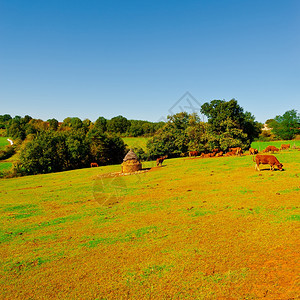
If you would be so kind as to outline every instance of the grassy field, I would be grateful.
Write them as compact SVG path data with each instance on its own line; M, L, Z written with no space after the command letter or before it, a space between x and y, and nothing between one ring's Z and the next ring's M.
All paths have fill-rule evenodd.
M146 150L146 145L149 138L143 137L124 137L126 138L122 138L125 143L126 144L130 147L128 148L135 147L141 147L145 152Z
M293 146L300 147L300 140L291 140L289 141L278 141L260 142L253 142L251 145L252 148L255 148L259 150L260 151L264 150L267 146L272 145L280 149L281 145L284 144L290 144L291 149Z
M0 299L75 299L296 299L300 294L299 235L300 151L290 150L276 155L284 167L285 171L269 171L267 166L260 172L255 171L252 157L189 158L167 159L162 167L154 168L142 174L118 177L104 177L100 174L120 171L120 165L1 180L0 199ZM152 167L153 161L143 166Z
M7 141L7 137L0 137L0 149L2 149L7 145L9 145L9 142Z
M0 161L0 171L5 170L7 170L11 168L12 167L12 163L10 162L4 162Z

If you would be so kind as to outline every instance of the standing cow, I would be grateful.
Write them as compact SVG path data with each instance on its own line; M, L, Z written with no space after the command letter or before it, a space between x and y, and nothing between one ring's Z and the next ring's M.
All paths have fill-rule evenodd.
M249 151L250 155L254 155L258 153L258 150L254 148L249 148Z
M161 165L161 167L163 162L167 157L168 156L165 156L157 158L156 162L157 166Z
M195 157L199 155L200 154L199 151L189 151L189 157L193 157L194 156Z
M229 151L234 153L235 155L239 155L240 156L243 152L241 148L242 147L237 147L233 148L229 148Z

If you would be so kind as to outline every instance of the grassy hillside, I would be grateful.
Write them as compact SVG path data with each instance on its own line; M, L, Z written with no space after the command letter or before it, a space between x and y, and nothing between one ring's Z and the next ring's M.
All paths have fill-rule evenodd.
M0 137L0 149L2 149L7 145L9 145L9 142L7 141L7 137Z
M141 147L145 152L146 150L146 145L149 138L143 137L127 137L123 138L124 142L128 145L129 148L134 147Z
M199 159L191 158L167 159L163 166L142 174L119 177L99 177L99 174L120 171L120 165L1 180L0 201L0 272L1 298L10 299L56 298L65 299L232 299L286 299L299 297L299 223L300 219L299 202L300 151L292 150L276 155L284 167L285 171L269 171L267 167L260 172L254 171L254 164L250 156ZM144 167L152 167L150 162Z

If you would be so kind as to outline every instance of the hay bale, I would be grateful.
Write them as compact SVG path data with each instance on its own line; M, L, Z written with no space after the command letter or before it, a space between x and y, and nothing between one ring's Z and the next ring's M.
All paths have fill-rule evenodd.
M142 169L142 164L139 162L137 157L135 153L130 149L130 150L127 154L123 160L122 167L122 173L130 173L138 171Z

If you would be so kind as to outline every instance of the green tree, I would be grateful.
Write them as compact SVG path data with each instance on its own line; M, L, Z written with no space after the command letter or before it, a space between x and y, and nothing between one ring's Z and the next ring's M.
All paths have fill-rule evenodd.
M189 116L186 112L182 112L168 117L168 121L163 128L159 129L155 135L147 143L147 147L150 157L154 158L158 156L166 155L173 156L178 156L188 150L188 136L186 130L188 126L189 120Z
M295 138L296 135L300 133L300 116L297 112L296 110L290 110L286 112L281 116L280 115L275 117L274 120L269 120L269 124L272 129L272 133L278 138L285 140L289 140Z
M95 125L94 127L98 130L103 133L107 131L107 120L103 117L100 116L97 120L96 119Z
M253 140L259 136L260 131L260 127L259 123L255 121L254 116L248 112L244 112L242 107L240 107L235 99L233 99L227 102L224 100L213 100L209 103L204 103L201 107L201 113L207 116L209 125L209 132L210 136L214 136L216 138L209 138L217 144L216 147L226 150L225 147L228 143L229 147L239 146L244 149L249 148ZM230 141L232 141L233 145L230 145Z
M48 120L49 125L49 129L55 131L57 131L59 122L54 118Z
M107 130L110 132L124 134L122 133L126 133L130 126L130 121L126 118L122 116L116 116L118 117L114 117L107 122Z
M125 145L122 139L118 137L114 136L108 136L107 134L103 133L96 129L89 132L88 137L90 148L90 160L97 163L102 165L116 163L121 163L125 155Z

